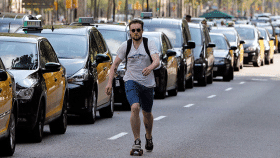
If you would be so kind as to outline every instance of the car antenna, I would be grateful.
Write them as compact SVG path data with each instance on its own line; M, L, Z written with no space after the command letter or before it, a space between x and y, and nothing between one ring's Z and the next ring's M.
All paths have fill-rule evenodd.
M8 33L10 33L10 27L11 23L10 21L9 26Z

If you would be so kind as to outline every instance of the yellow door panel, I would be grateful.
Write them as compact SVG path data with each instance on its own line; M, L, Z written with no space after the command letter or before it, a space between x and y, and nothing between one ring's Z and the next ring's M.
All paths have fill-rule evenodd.
M278 47L278 37L279 36L275 35L276 47L277 49Z
M240 44L240 48L239 46L240 52L240 63L243 63L244 57L244 49L243 44Z
M274 55L274 41L272 40L269 41L270 48L270 52L269 53L270 59L272 59Z
M1 81L0 83L0 87L2 90L0 94L0 135L7 130L9 122L10 114L8 114L12 108L12 100L13 98L12 87L9 86L11 83L12 82L10 77L8 74L8 79L5 81Z
M56 93L55 93L57 89L55 81L55 72L51 72L53 73L47 73L43 74L43 76L45 80L47 90L46 94L47 92L46 105L47 103L46 108L46 117L47 119L50 115L50 111L54 108L54 105L56 101Z
M261 60L265 59L264 58L264 52L265 54L264 44L263 40L259 40L260 48L260 50Z
M106 63L102 63L98 64L97 68L98 80L98 93L97 106L101 105L107 102L110 97L106 95L104 95L106 85L107 85L109 74L108 75L109 71L110 67L111 67L110 62L104 62Z
M175 57L168 57L167 62L167 75L168 73L167 82L167 87L170 87L175 85L177 77L177 61Z
M230 50L231 58L232 58L231 63L232 67L234 64L234 51L232 50Z

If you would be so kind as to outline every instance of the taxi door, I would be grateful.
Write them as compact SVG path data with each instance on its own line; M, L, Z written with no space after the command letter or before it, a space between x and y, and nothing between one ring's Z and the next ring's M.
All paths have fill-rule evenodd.
M265 52L264 43L263 39L259 39L258 42L259 40L260 48L260 54L261 60L263 63L265 56Z
M4 81L0 81L0 135L7 131L9 123L10 114L12 107L12 100L13 96L12 89L12 80L9 74L6 72L8 76L8 78ZM1 69L3 70L2 67Z
M58 82L62 82L60 81L59 81L61 77L59 76L59 72L50 72L48 73L44 73L43 76L46 86L46 93L47 97L46 98L46 110L45 115L46 121L47 121L56 115L59 115L62 109L62 105L60 108L59 103L60 103L58 98L61 97L63 92L60 90ZM44 68L46 63L51 62L58 62L56 55L49 43L45 40L44 40L40 42L40 59L41 67Z
M269 55L269 59L273 59L274 53L274 40L269 40L270 50ZM277 41L277 43L278 43L278 42Z
M105 89L106 86L109 80L109 74L112 63L112 56L111 56L104 40L100 33L96 30L94 31L93 32L94 36L98 49L99 53L102 54L108 55L110 58L110 60L111 61L98 64L97 68L98 80L98 91L97 106L107 103L110 101L110 96L106 95L104 95Z
M240 64L244 64L243 63L244 57L244 49L243 44L241 44L239 45L240 55ZM244 65L242 65L242 66L243 66Z

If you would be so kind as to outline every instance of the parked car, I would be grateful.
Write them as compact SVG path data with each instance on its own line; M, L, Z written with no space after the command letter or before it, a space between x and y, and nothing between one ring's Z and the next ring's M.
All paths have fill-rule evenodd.
M266 64L270 65L268 64L273 63L274 51L274 42L275 38L269 34L268 30L265 28L259 28L258 26L258 30L260 31L262 37L264 37L264 38L263 42L264 40L265 52L265 64Z
M69 92L69 98L68 113L81 115L86 123L94 123L96 119L96 111L99 110L100 117L112 117L114 112L114 92L109 96L105 94L105 88L109 79L109 71L113 61L112 56L100 32L94 26L71 26L67 25L51 26L46 25L44 28L25 27L17 32L19 33L28 34L32 34L48 38L58 56L59 61L66 67ZM80 19L81 25L87 24L88 20L93 21L93 18L89 19Z
M68 97L66 75L65 68L60 63L52 46L46 38L30 35L3 33L0 36L0 49L1 47L0 55L7 70L14 75L16 86L16 92L19 105L18 114L18 130L27 130L30 134L31 139L36 142L40 142L42 141L44 125L49 124L51 133L55 133L64 134L67 127L67 109Z
M223 33L227 38L230 43L231 46L235 46L238 48L234 51L230 51L234 53L234 70L237 71L238 71L243 68L244 55L244 51L243 44L245 44L245 41L240 39L240 37L238 33L234 27L213 27L211 31L211 32L216 33Z
M11 13L2 12L0 15L0 32L7 33L13 33L19 28L23 25L24 19L25 21L28 15L25 14Z
M161 18L157 18L145 17L145 18L141 20L144 22L144 31L146 31L153 32L151 31L161 32L165 33L169 39L173 47L177 50L179 50L176 56L180 58L179 63L178 85L178 90L181 91L185 91L185 88L192 88L193 86L194 74L194 58L192 49L195 48L195 42L191 40L191 37L187 21L183 19L182 20L176 19Z
M255 26L251 25L236 25L234 26L241 38L241 40L243 40L245 41L244 48L244 64L253 64L253 65L258 67L264 64L264 50L263 37L261 37L260 33Z
M218 76L222 76L224 81L229 81L233 79L234 77L234 59L232 55L231 50L234 50L238 48L235 46L230 46L230 44L225 35L221 33L210 33L211 40L216 44L216 47L214 49L214 55L215 59L213 71L214 73L213 72L214 77Z
M14 78L12 74L7 71L0 57L0 97L2 98L0 102L0 117L1 115L0 124L0 150L1 148L0 156L11 156L14 154L16 145L16 129L18 117L18 103L16 97L16 87ZM1 47L0 49L0 53L4 51ZM2 42L0 39L0 46Z
M213 68L214 64L213 47L215 47L215 44L211 42L210 36L208 30L206 26L202 24L199 24L189 23L189 27L192 38L195 41L196 45L195 49L193 49L194 59L195 59L194 70L194 80L197 80L199 85L204 86L208 85L207 84L207 83L212 84L213 80Z

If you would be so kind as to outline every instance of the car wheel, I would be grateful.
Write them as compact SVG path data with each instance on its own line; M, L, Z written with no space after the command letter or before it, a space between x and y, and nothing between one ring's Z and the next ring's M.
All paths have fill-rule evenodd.
M112 118L114 113L114 91L112 86L112 91L110 99L110 103L109 106L106 107L99 110L99 113L101 117L106 118Z
M44 125L44 121L45 117L44 116L43 101L41 100L39 107L38 117L36 123L36 124L34 128L31 133L33 141L36 142L40 142L42 141L43 133Z
M261 65L261 61L260 56L259 54L257 61L253 63L253 66L258 67L262 66Z
M271 61L269 58L269 57L265 59L265 63L266 65L270 65L270 61Z
M164 73L164 76L159 79L159 87L156 88L155 93L155 98L160 99L164 99L166 95L166 82L167 84L166 78Z
M194 70L192 70L192 74L190 78L186 81L186 88L188 88L192 89L194 86Z
M15 139L16 127L16 120L13 110L10 115L10 119L8 129L8 136L0 141L0 147L1 149L0 156L12 156L14 154L16 143Z
M243 69L243 66L244 62L242 60L242 63L240 65L240 69Z
M213 70L212 68L211 73L207 78L207 82L208 84L212 84L213 82Z
M205 73L205 70L203 74L198 81L198 84L201 86L206 86L207 84L207 77Z
M239 71L240 69L240 62L238 57L236 67L234 69L235 71Z
M169 90L168 93L169 96L177 96L178 92L178 81L176 81L175 85L176 83L175 89Z
M67 99L68 98L64 97L63 107L62 108L62 112L59 118L49 124L50 132L54 134L64 134L66 132L67 126Z
M270 62L272 65L274 61L273 57Z
M233 80L234 78L234 69L235 68L231 67L230 75L230 79Z
M181 91L185 91L185 86L186 76L185 72L183 68L181 68L179 72L179 76L178 81L179 81L178 84L178 90Z
M97 98L96 91L94 90L92 90L92 92L88 100L89 100L89 110L88 112L84 114L83 118L85 122L90 124L94 124L96 119L97 103Z

